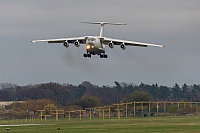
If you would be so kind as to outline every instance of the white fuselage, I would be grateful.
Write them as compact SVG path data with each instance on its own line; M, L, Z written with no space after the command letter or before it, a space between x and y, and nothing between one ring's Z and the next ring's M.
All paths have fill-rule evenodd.
M103 53L105 53L105 47L103 43L102 41L101 43L100 37L94 36L88 36L86 40L86 51L91 54L96 55L96 54L99 55Z

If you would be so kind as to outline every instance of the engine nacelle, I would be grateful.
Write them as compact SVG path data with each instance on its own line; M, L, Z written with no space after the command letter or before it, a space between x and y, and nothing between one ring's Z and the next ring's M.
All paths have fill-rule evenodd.
M78 47L80 46L80 43L77 41L75 41L74 44L77 48Z
M120 46L121 49L125 50L126 48L125 44L123 42Z
M69 47L69 43L65 41L66 42L63 42L64 47L68 48Z
M108 43L108 44L110 48L113 48L114 46L115 45L111 42Z

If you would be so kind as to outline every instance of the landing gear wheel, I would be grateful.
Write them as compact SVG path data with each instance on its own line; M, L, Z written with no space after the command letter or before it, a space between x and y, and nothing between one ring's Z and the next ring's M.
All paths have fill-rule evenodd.
M83 54L83 57L87 58L91 58L91 54Z
M101 54L100 57L101 58L105 57Z
M109 57L105 54L100 54L100 58L107 58Z
M88 56L87 54L83 54L83 55L86 59Z

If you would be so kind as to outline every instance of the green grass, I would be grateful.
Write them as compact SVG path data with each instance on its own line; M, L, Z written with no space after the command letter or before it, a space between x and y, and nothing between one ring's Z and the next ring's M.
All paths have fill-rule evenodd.
M148 132L153 133L161 133L159 132L166 133L199 133L200 131L200 117L198 116L179 116L175 117L139 117L131 118L111 119L94 119L88 120L90 119L85 118L82 120L77 119L73 119L69 120L65 118L59 119L59 121L55 123L55 119L47 119L47 123L35 122L37 124L45 124L47 125L42 125L20 126L11 126L7 127L3 126L4 127L0 126L0 133L6 133L6 128L10 128L9 133L53 133L57 132L57 127L61 128L60 133L74 133L78 132L85 133L144 133ZM20 124L20 122L17 123ZM13 124L16 122L12 123Z

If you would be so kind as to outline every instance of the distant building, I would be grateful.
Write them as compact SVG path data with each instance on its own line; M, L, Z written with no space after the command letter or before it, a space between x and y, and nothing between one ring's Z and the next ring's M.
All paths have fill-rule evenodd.
M23 101L0 101L0 109L5 109L5 107L13 103L17 103L15 102L20 103L25 102Z

